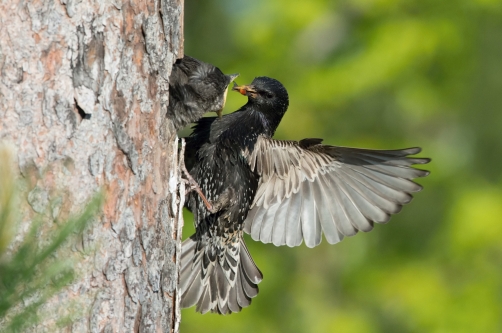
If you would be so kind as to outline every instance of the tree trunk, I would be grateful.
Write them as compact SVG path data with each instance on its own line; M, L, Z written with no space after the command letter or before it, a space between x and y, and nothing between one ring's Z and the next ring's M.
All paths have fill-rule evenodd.
M77 266L78 279L44 306L46 315L33 331L53 332L54 328L66 332L177 332L180 318L179 299L177 288L184 186L179 181L177 136L169 120L165 118L168 102L168 82L173 62L184 53L182 32L183 0L127 1L114 0L104 1L74 0L36 1L3 1L0 5L0 139L16 146L19 171L27 178L35 173L34 187L29 189L27 199L33 211L43 213L49 209L54 220L66 213L77 212L100 188L105 189L104 213L85 232L81 244L74 246L74 251L80 250L85 258ZM54 326L56 322L67 315L74 319L67 325ZM22 223L27 225L33 212L24 211Z

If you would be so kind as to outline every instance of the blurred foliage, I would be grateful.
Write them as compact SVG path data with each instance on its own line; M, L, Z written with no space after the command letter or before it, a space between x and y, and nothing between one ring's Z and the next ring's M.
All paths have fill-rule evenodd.
M40 237L47 226L44 214L37 214L24 234L21 230L15 230L19 222L21 196L12 166L12 154L8 148L0 146L0 174L2 178L0 190L0 332L22 332L39 320L39 308L50 298L74 280L76 274L74 266L77 260L67 253L63 256L59 253L68 246L68 241L77 238L97 213L101 205L102 195L96 195L82 212L64 223L60 221L56 224L51 221L52 226L49 239L42 241ZM14 238L16 232L22 232L18 237ZM58 322L65 319L58 317Z
M322 137L329 144L388 149L421 146L424 156L431 157L430 176L419 181L425 189L386 226L377 225L371 233L358 235L333 246L323 243L315 249L276 247L246 240L252 255L264 275L259 294L250 307L230 316L198 315L193 308L182 311L182 332L430 332L502 332L502 2L498 0L417 1L401 0L269 0L251 1L233 0L185 1L185 52L220 67L226 73L240 72L239 84L249 83L255 76L266 75L279 79L290 92L290 107L275 137L283 139ZM244 97L229 92L225 113L232 112L246 102ZM193 233L192 218L187 214L184 238Z

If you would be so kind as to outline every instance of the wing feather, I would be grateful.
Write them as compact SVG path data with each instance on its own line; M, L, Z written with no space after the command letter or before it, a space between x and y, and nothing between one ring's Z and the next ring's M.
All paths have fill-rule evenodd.
M259 137L252 152L246 155L249 164L260 176L258 188L252 205L245 222L244 231L251 234L253 239L277 245L299 246L304 239L308 247L317 246L321 241L322 232L330 244L340 242L344 236L353 236L359 231L371 231L374 223L386 223L392 214L398 213L403 205L411 201L413 193L423 188L412 179L427 176L430 172L414 168L415 164L427 164L431 159L407 157L421 152L419 147L396 150L374 150L322 145L320 139L305 139L300 142L292 141L281 141L263 137Z
M289 209L287 213L286 222L286 244L290 247L298 246L302 243L303 236L301 232L300 215L301 211L302 197L301 195L295 195L291 197L291 203Z
M289 207L292 201L290 198L286 198L280 203L280 207L278 208L274 217L273 229L272 234L272 243L277 246L286 245L286 229L287 215Z
M316 201L322 202L322 206L326 210L320 215L321 224L324 234L328 243L333 244L340 242L344 236L339 230L336 225L337 217L337 212L334 204L331 202L333 199L330 195L329 181L326 179L325 175L321 174L317 183L319 187L320 191L318 192L314 192L314 196L319 196L319 198L316 197Z
M260 235L261 242L268 243L272 242L272 235L274 224L276 223L275 216L277 211L281 204L281 202L276 202L267 209L262 221Z

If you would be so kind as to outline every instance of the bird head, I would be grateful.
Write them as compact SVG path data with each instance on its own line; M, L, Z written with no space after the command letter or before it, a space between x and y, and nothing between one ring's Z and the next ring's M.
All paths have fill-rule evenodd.
M280 114L281 118L287 109L289 104L289 99L288 94L284 86L278 81L272 78L266 77L256 77L251 84L239 86L234 83L233 91L236 91L248 97L248 104L255 105L260 112L267 114Z

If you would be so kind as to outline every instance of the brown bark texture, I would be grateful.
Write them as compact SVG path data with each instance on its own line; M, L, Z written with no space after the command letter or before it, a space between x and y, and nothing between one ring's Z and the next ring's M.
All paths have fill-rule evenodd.
M103 189L105 194L103 213L87 228L80 242L72 249L83 257L78 263L76 280L41 309L45 315L33 332L177 332L180 316L177 288L184 186L180 181L177 136L169 120L165 118L168 102L168 81L173 62L183 55L183 0L118 0L96 1L88 0L0 1L0 140L15 147L20 175L33 178L26 198L31 208L21 213L23 224L28 224L33 214L51 211L50 219L56 220L79 210L98 190ZM68 325L56 325L59 319L66 316L73 318Z

